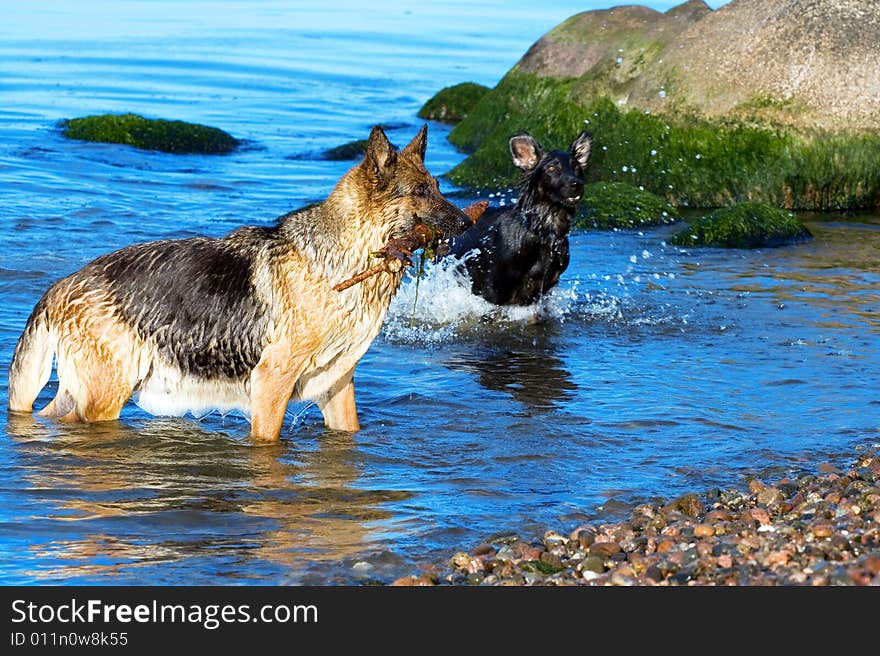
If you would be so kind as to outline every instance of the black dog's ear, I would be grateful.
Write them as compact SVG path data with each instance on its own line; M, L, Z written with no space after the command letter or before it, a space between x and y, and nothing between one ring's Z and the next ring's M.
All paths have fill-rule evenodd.
M390 170L396 162L397 156L397 152L394 146L390 143L381 127L373 127L368 140L365 157L365 163L368 167L370 172L379 178L383 178Z
M422 162L424 162L427 145L427 125L425 124L413 139L403 150L403 152L411 153L417 155Z
M535 168L540 161L543 155L541 147L535 139L527 134L523 133L511 137L509 141L510 149L513 162L516 166L525 171L529 171Z
M592 142L592 132L584 130L571 145L571 152L572 156L579 164L581 168L585 168L591 154Z

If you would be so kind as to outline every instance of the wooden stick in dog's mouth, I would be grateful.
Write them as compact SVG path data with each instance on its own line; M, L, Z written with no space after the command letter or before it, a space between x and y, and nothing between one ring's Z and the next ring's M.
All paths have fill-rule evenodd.
M401 236L391 239L384 247L371 255L381 260L369 268L334 286L333 290L340 292L382 272L397 273L401 268L391 269L391 262L400 262L404 266L412 265L411 255L417 250L423 248L435 247L441 236L438 230L428 224L420 222L415 225L413 229ZM472 223L476 223L488 207L488 201L477 201L461 211L470 218Z

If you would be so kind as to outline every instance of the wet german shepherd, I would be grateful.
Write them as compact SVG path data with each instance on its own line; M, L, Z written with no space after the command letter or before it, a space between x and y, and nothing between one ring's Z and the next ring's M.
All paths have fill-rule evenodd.
M534 138L524 133L512 137L509 142L513 163L524 172L516 205L509 208L497 207L488 209L476 224L454 240L450 253L462 259L465 255L464 263L472 283L472 292L497 305L530 305L556 285L569 263L568 236L576 206L583 194L584 172L591 153L592 135L585 130L573 142L568 151L554 150L545 153Z
M9 411L27 414L49 378L55 354L59 384L56 396L39 414L65 421L115 420L130 396L149 413L165 415L201 414L238 409L249 415L253 439L278 441L289 399L316 400L329 429L358 431L353 382L354 369L377 334L403 273L377 275L340 293L331 287L368 267L370 254L420 222L432 225L448 238L471 226L471 220L441 195L436 181L424 167L427 127L399 152L377 126L370 135L364 160L343 176L325 202L281 217L276 227L242 227L220 239L200 237L133 245L103 256L53 285L36 305L17 344L9 374Z

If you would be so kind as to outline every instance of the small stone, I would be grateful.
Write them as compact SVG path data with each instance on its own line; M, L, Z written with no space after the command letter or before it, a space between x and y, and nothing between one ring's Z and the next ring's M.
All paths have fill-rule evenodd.
M826 523L817 523L812 526L812 532L815 538L826 538L830 537L833 533L833 525Z
M674 542L670 540L662 540L657 546L657 553L667 553L674 546Z
M839 474L840 470L831 463L826 462L822 463L818 466L818 471L822 473L828 473Z
M732 557L728 554L721 554L717 559L718 566L722 568L728 568L732 567L733 563Z
M694 527L694 535L697 537L709 537L714 535L714 529L711 525L707 524L699 524Z
M765 567L782 566L786 566L790 558L790 553L783 551L773 551L764 558L763 564Z
M864 566L867 571L873 576L880 575L880 556L876 555L870 555L865 559Z
M541 563L543 563L547 565L555 570L559 570L564 569L560 558L549 552L542 552L539 559Z
M543 552L536 548L529 548L524 550L522 556L522 560L530 562L541 560L540 559Z
M493 546L488 544L483 544L478 546L472 550L472 556L494 556L496 552Z
M417 576L412 575L408 575L400 578L392 582L389 586L396 587L410 587L419 585Z
M784 495L780 490L770 487L772 488L765 488L757 493L757 503L767 506L775 506L784 500Z
M753 508L747 511L747 513L754 521L756 521L763 526L770 525L771 521L769 515L765 509L759 508Z
M453 566L460 569L466 569L472 561L472 557L465 552L458 552L452 557L450 561Z
M669 512L676 511L693 517L697 517L705 511L703 505L695 494L688 494L681 497L664 507L664 512Z
M476 586L481 584L484 580L484 576L480 573L469 573L467 576L467 580L468 584Z
M591 545L588 552L589 556L593 556L601 558L608 558L622 551L618 544L611 542L598 542Z
M588 572L602 573L605 569L603 560L600 557L591 555L584 559L581 563L580 568L582 572Z
M752 479L749 483L748 487L751 494L756 494L767 487L761 482L756 479Z

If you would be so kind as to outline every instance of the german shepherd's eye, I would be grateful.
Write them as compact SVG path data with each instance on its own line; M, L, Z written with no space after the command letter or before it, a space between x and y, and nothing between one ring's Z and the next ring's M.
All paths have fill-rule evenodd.
M431 190L430 186L426 183L421 183L416 186L412 191L412 195L420 197L427 197L431 195Z

